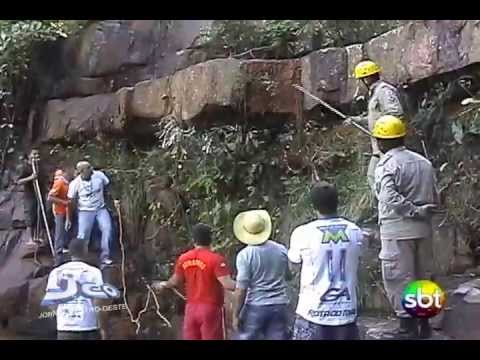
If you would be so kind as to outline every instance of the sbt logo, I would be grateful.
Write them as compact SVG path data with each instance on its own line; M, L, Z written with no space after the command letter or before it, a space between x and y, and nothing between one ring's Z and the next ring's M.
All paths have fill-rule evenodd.
M435 283L429 280L419 280L411 282L407 285L403 293L402 304L405 310L413 317L426 318L430 318L438 314L443 308L446 302L446 296L444 291Z

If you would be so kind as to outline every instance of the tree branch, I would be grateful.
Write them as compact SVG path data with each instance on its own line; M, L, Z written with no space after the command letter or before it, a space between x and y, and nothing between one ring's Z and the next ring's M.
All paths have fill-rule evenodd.
M273 45L268 45L270 46L265 46L261 47L253 48L238 54L231 55L231 57L236 58L240 58L244 56L249 54L251 57L255 57L255 54L254 56L253 52L270 50L274 49L275 46Z

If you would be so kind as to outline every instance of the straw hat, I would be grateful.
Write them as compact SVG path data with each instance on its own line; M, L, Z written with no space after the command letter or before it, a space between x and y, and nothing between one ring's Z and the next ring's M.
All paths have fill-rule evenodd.
M241 242L248 245L260 245L267 241L271 235L272 227L271 219L267 211L263 210L250 210L238 214L235 219L233 225L233 230L235 235L238 239Z

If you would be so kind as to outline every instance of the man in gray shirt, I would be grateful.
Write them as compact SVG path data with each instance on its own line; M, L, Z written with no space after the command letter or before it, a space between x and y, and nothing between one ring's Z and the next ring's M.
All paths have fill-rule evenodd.
M75 168L79 174L70 184L67 196L69 200L69 209L66 221L66 230L70 230L73 211L73 201L75 200L78 210L78 231L77 238L85 241L85 246L88 247L92 230L96 221L102 234L101 241L101 251L100 260L102 269L107 266L111 265L113 262L110 257L112 228L112 221L105 204L104 194L106 188L110 183L110 181L103 172L94 170L90 163L86 161L80 161Z
M236 288L234 298L233 326L238 333L238 339L243 340L263 339L268 340L285 340L287 336L288 303L287 288L288 260L286 247L269 239L272 227L270 216L266 210L252 210L238 214L234 222L234 232L236 237L247 246L238 253L236 261L237 269Z
M430 161L418 154L407 149L404 145L404 139L406 135L406 126L400 119L390 115L386 115L378 119L373 130L373 135L378 141L379 147L383 154L376 169L375 176L376 195L378 200L381 251L379 255L382 265L382 273L385 290L399 320L400 327L386 336L405 338L427 338L431 336L431 330L428 319L416 319L411 317L402 306L403 291L408 283L415 280L430 280L432 273L432 262L433 254L432 239L431 214L439 203L434 169Z

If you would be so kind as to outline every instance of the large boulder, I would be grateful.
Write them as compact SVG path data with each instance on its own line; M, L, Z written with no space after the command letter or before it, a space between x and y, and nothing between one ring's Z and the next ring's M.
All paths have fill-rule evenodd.
M105 78L77 77L70 77L61 80L55 83L52 91L51 98L58 98L62 99L71 97L86 96L109 92L111 90L111 86Z
M347 82L345 89L344 98L340 103L347 103L353 100L358 96L365 96L367 93L367 88L359 81L355 78L354 73L355 66L364 59L364 49L363 44L355 44L345 48L347 53L347 72L346 76Z
M469 64L480 61L480 20L467 20L465 25L462 29L460 34L461 38L459 46L459 50L466 62Z
M302 83L305 88L314 95L321 98L326 101L333 104L338 104L347 102L343 95L346 91L347 67L347 51L343 48L330 48L316 51L302 58ZM304 111L309 112L318 106L318 102L308 96L304 96Z
M158 78L172 74L176 71L208 59L208 54L203 50L189 48L200 35L202 28L210 24L211 20L106 20L92 22L76 36L52 46L48 44L42 47L35 58L34 70L41 83L42 96L51 99L62 99L100 94L115 91L123 87L132 86L141 81Z
M185 56L192 54L199 49L187 49L197 36L202 23L171 22L169 26L160 21L156 28L151 21L104 21L96 27L91 25L81 37L89 50L79 49L78 66L89 70L78 75L84 85L73 83L64 87L73 89L70 93L86 94L136 84L132 92L126 91L119 97L117 92L82 98L50 101L45 112L45 139L57 141L82 133L92 138L99 133L122 132L128 118L135 120L133 130L148 134L153 133L152 122L172 114L179 121L200 126L208 126L250 120L279 120L296 121L303 115L314 116L318 110L325 111L316 101L292 88L291 84L300 83L313 94L348 113L347 107L357 95L366 95L366 89L353 75L355 64L368 57L379 63L383 70L382 77L396 85L416 82L423 79L462 68L479 60L479 20L440 20L414 21L377 37L364 44L351 45L345 48L331 48L315 51L300 59L278 60L256 60L216 59L189 66L190 62L182 63ZM127 40L134 39L131 48L112 49L113 44ZM157 44L153 56L146 49L147 39L152 39ZM209 57L204 54L192 62L205 60ZM131 29L131 39L126 36L126 28ZM110 56L116 57L112 63L108 62ZM90 76L101 76L102 81ZM179 30L174 36L173 29ZM165 35L163 44L161 34ZM126 109L124 113L117 109Z
M292 85L301 83L301 60L252 60L242 62L242 67L247 79L246 100L246 108L249 118L253 118L266 115L270 118L294 121L302 111L302 95Z
M368 56L383 67L383 76L388 80L396 84L405 83L412 83L433 76L462 68L479 60L478 42L479 20L427 20L412 22L377 37L365 44L365 49Z
M151 119L159 119L167 115L170 111L169 104L169 94L170 90L169 86L170 78L165 76L164 78L153 80L149 80L138 83L134 88L131 100L131 104L130 107L132 116L135 117Z
M73 40L66 49L71 62L73 62L75 69L80 75L90 77L97 77L118 72L124 67L146 65L153 53L153 42L154 36L153 32L156 25L156 20L107 20L98 23L94 23L88 26L77 39Z
M178 120L197 125L203 125L215 123L222 123L229 122L232 113L239 110L240 106L243 102L246 79L242 70L241 61L230 59L216 59L192 66L186 69L177 72L172 76L170 87L171 88L170 99L173 105L173 113Z
M7 319L13 316L25 313L28 296L29 280L32 277L37 266L32 259L25 259L26 255L31 251L25 245L27 235L25 231L17 230L0 231L0 302L2 305L0 308L0 319Z
M21 227L24 223L24 211L23 194L22 192L14 191L13 192L11 188L6 191L0 191L0 230L7 230L14 227Z
M117 133L122 131L124 127L127 115L127 108L131 93L130 89L122 89L115 93L96 95L83 98L74 98L66 100L52 100L48 102L44 113L43 126L43 141L62 141L76 138L77 136L94 137L99 133Z

